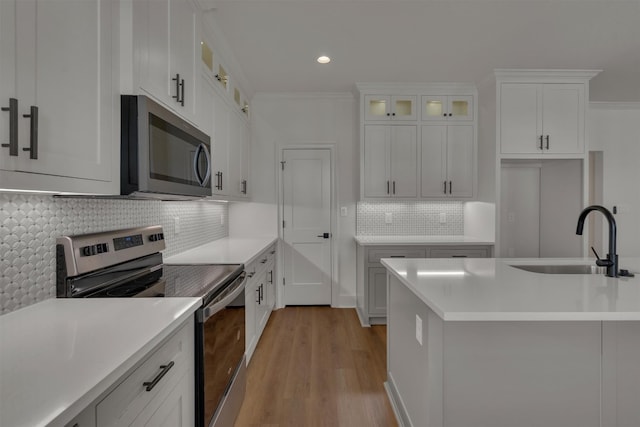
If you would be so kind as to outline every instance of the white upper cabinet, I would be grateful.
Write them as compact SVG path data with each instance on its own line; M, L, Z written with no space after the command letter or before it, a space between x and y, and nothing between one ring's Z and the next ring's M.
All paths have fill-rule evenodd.
M133 22L136 27L134 45L138 51L134 56L140 60L139 87L184 118L194 123L197 122L198 91L200 75L200 56L201 29L196 7L190 0L145 0L134 2Z
M415 121L417 119L416 106L416 96L406 95L366 95L364 99L365 109L365 121L378 121L401 120Z
M564 154L575 153L580 154L584 152L584 123L585 115L584 84L541 84L519 83L504 83L501 87L501 105L500 109L502 153L520 153L531 154L560 153Z
M371 198L417 198L417 137L416 126L408 125L393 126L379 125L366 125L364 131L364 197Z
M449 121L465 121L474 120L473 101L473 95L448 96L436 95L423 95L421 99L422 121L440 121L444 120Z
M474 176L475 158L474 129L472 125L438 125L434 124L422 126L421 145L421 197L426 198L471 198L474 194Z
M588 99L588 80L599 73L595 70L496 70L498 107L497 112L497 134L499 155L508 158L530 158L554 156L559 158L583 157L585 153L586 114Z
M114 40L114 28L118 28L118 3L110 0L73 1L69 0L43 1L2 0L0 4L0 104L3 108L0 114L0 187L18 189L112 193L118 190L118 182L114 172L120 136L114 123L119 121L119 96L117 60L118 45Z

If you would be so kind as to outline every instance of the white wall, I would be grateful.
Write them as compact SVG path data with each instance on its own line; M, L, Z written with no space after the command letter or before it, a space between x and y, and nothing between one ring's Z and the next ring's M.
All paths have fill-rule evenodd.
M618 253L621 257L628 256L640 256L640 103L603 103L591 102L589 108L589 120L588 124L589 146L590 151L603 151L603 196L604 206L611 210L614 206L618 206L618 212L615 216L618 228ZM608 231L605 223L604 231L605 235L603 241L606 248L608 244Z
M301 94L257 94L252 101L252 134L250 188L252 195L252 203L230 204L229 211L230 220L229 229L230 236L251 235L278 235L277 178L280 158L279 147L289 144L306 144L333 143L336 150L336 171L337 207L347 207L348 217L337 216L334 245L337 251L336 264L333 269L339 287L338 306L354 306L356 277L355 262L356 252L354 239L356 223L356 203L358 195L359 151L356 128L357 123L356 100L351 93Z

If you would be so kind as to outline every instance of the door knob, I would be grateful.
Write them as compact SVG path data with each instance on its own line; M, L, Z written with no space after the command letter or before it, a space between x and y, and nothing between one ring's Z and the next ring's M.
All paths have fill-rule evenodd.
M327 239L331 237L331 234L329 233L324 233L322 234L317 236L317 237L321 237L325 239Z

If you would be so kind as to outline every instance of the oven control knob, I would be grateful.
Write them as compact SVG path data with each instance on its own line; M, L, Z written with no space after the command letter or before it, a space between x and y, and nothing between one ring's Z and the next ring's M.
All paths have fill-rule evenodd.
M152 242L154 242L158 240L157 235L158 234L153 234L149 236L149 240Z
M86 246L81 248L81 254L84 256L91 256L91 248L90 246Z

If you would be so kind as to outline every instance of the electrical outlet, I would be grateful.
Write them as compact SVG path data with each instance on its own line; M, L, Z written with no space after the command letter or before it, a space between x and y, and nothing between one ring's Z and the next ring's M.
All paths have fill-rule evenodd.
M180 218L178 217L174 217L174 229L175 235L181 234L180 233Z
M392 224L393 220L392 213L385 213L385 224Z
M440 213L439 220L440 224L446 224L447 220L446 215L446 213Z
M347 217L348 215L348 211L347 207L341 207L340 210L340 215L343 217Z
M416 317L416 339L420 345L421 347L423 344L423 342L422 337L423 336L422 329L422 320L417 314Z

